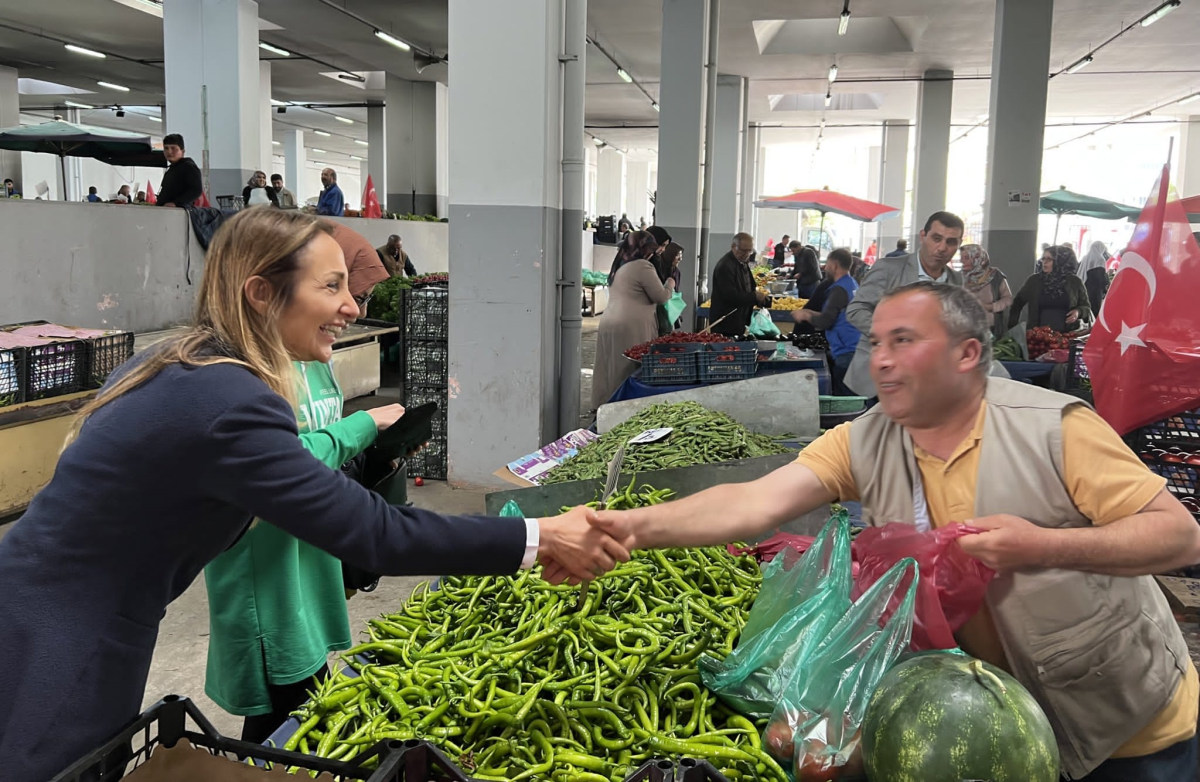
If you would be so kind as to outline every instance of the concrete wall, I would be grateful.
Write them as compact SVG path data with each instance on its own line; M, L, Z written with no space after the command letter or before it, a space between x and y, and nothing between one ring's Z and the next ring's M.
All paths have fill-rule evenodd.
M376 247L385 244L389 235L394 234L401 236L404 250L410 255L419 273L449 272L449 223L380 219L348 218L330 218L351 228L366 237Z
M77 326L115 328L140 332L162 329L190 320L203 268L203 251L190 234L184 210L114 205L0 200L0 323L43 319Z

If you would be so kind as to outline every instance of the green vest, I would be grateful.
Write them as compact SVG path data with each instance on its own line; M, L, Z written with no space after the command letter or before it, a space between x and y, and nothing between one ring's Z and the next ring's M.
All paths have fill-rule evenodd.
M324 666L328 652L352 646L340 560L262 520L256 520L244 535L204 569L209 606L210 632L205 691L212 700L231 714L247 716L272 712L268 686L290 684L307 678ZM299 376L297 419L301 439L312 454L334 470L371 444L377 434L374 420L363 411L341 420L343 397L329 366L318 361L295 364Z

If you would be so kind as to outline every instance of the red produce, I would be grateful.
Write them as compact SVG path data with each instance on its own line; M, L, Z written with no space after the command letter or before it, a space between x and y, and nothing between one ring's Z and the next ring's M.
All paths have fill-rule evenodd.
M1185 463L1189 465L1200 466L1200 452L1196 452L1198 453L1193 453L1185 457Z
M1160 461L1171 463L1184 463L1184 458L1180 453L1168 452L1160 456Z
M732 342L729 338L725 336L707 333L673 332L646 343L639 344L625 351L624 355L632 359L640 360L649 352L651 345L670 344L705 343Z

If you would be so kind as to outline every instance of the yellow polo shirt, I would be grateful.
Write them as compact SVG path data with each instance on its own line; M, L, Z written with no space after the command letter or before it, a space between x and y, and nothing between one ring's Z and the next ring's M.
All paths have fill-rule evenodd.
M1081 404L1067 409L1062 423L1065 485L1076 507L1098 526L1139 513L1165 486L1165 479L1151 472L1097 413ZM986 409L983 403L974 428L947 461L942 460L913 445L922 479L931 523L936 528L975 517L975 495ZM1160 714L1114 753L1112 757L1138 757L1152 754L1195 735L1200 707L1200 678L1191 662L1169 705ZM849 422L832 429L801 451L797 461L812 469L829 492L848 502L860 499L851 470ZM962 648L969 654L1008 670L1003 648L986 605L955 634Z

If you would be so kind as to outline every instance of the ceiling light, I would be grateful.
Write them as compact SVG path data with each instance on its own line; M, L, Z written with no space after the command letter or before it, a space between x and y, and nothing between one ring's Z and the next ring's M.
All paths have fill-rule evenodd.
M284 57L292 56L290 52L281 48L277 47L265 42L260 41L259 48Z
M357 74L348 72L337 73L337 78L346 81L353 81L361 83L365 83L365 78Z
M338 115L333 115L335 119L346 124L354 124L354 120L349 118Z
M1070 74L1077 73L1095 60L1090 54L1079 60L1068 68L1066 69L1065 73Z
M321 149L314 148L310 148L310 151L314 153L321 154L327 154L325 150Z
M621 79L627 83L632 83L632 77L622 68L617 68L617 74Z
M409 51L411 48L409 44L381 30L374 30L374 35L380 39L404 51Z
M849 8L849 0L846 0L843 11L839 17L838 35L842 36L846 35L851 15Z
M96 51L72 44L65 44L66 49L76 53L105 60L106 54Z
M136 0L136 2L148 7L153 8L161 12L163 9L162 1L158 0Z
M831 106L832 98L831 91L829 91L825 97L824 104L825 108L829 108Z
M595 145L599 146L603 146L605 142L601 139L598 137L594 137L593 135L593 141Z
M356 155L350 154L352 155L349 155L350 158L358 161L362 161L366 160L366 158Z
M1190 103L1200 98L1200 93L1195 93L1184 98L1178 101L1176 105L1185 105Z
M836 63L830 66L828 74L828 80L831 85L836 80L838 73L838 67Z
M653 108L656 112L660 112L661 111L660 106L657 102L652 102L652 106Z
M823 132L824 128L825 130L826 122L825 118L821 118L819 127L821 132Z
M1182 0L1168 0L1141 20L1141 26L1145 27L1149 26L1180 6Z
M131 88L117 84L104 81L97 81L98 85L106 88L123 92L129 92Z
M64 105L69 107L83 109L93 109L94 107L88 104L80 103L68 100L64 100Z
M271 105L278 106L284 106L288 105L286 101L282 101L271 98L270 101Z
M157 123L161 123L162 119L159 117L148 115L146 115L146 119Z
M281 142L276 140L272 140L272 145L277 146L281 145Z
M369 146L369 142L359 139L354 139L354 143L355 143L362 146Z
M332 134L328 132L317 129L313 129L314 134L321 136L328 137L332 136Z

